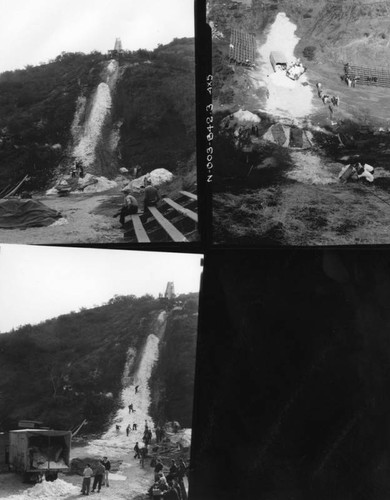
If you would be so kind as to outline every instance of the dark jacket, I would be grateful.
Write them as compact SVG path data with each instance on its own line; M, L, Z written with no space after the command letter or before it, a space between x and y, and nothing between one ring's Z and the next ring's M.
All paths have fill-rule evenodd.
M106 469L105 465L101 462L96 466L95 475L95 476L104 475L104 473Z
M101 462L105 468L105 469L109 471L111 469L111 465L109 460L108 460L105 462L101 461Z
M144 194L145 192L144 204L149 205L155 204L159 201L160 197L158 191L154 186L148 185L145 189Z

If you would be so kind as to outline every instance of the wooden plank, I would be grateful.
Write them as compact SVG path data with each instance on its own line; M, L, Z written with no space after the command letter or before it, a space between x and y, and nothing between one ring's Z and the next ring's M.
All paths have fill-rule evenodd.
M147 243L151 242L143 226L140 218L138 214L134 214L131 216L134 229L136 236L138 242L143 243Z
M181 194L188 197L189 198L194 199L192 200L197 200L197 195L186 191L180 191L180 195Z
M167 233L173 241L178 242L188 242L187 238L160 213L156 207L150 205L149 210L160 225Z
M164 201L173 208L179 212L193 220L193 221L198 222L198 215L194 212L193 211L182 206L169 198L163 198Z

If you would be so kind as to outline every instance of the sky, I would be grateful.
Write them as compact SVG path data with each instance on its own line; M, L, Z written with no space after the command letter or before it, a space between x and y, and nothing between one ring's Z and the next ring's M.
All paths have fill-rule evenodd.
M123 50L154 49L160 43L165 44L177 37L194 37L194 0L14 0L0 0L0 72L23 68L27 65L36 65L54 58L62 52L82 52L87 53L96 50L106 53L108 49L113 49L116 37L121 38Z
M116 295L132 295L141 296L148 293L157 297L159 293L164 293L168 281L174 281L176 294L192 292L199 292L202 255L192 254L143 251L78 248L46 247L22 245L0 245L0 333L4 333L26 324L34 324L84 307L88 308L105 303Z

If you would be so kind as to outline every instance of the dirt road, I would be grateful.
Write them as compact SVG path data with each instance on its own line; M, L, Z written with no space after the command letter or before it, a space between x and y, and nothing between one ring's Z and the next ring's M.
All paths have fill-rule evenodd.
M111 190L103 193L83 194L72 194L66 197L50 196L33 197L49 207L58 211L62 214L63 218L58 220L53 226L22 229L0 229L0 241L4 243L27 244L91 244L123 242L123 233L118 219L111 217L116 212L115 208L104 210L98 210L100 206L113 200L120 206L122 197L117 190Z

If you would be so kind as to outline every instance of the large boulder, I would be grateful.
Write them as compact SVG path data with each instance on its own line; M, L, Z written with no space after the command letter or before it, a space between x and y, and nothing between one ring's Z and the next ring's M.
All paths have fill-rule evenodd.
M172 182L175 176L169 171L163 168L159 168L152 171L130 182L127 186L133 191L138 192L144 187L146 183L146 179L150 179L152 186L159 186L168 183Z

